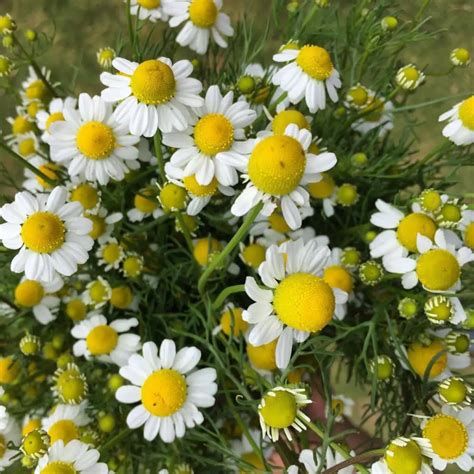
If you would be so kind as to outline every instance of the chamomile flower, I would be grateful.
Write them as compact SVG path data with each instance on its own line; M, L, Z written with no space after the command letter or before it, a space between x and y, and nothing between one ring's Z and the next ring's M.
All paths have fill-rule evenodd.
M423 437L430 442L433 453L430 457L432 458L433 467L440 471L444 471L448 464L455 464L463 471L470 472L474 465L473 459L474 451L474 410L471 408L465 408L459 411L455 410L452 406L444 405L441 412L422 422L422 429Z
M457 409L460 409L471 406L472 402L472 397L474 390L471 386L460 377L453 376L443 380L439 383L437 391L438 395L442 402Z
M3 206L0 210L0 215L7 222L0 225L0 238L6 248L19 249L18 253L11 262L11 270L16 273L25 272L26 279L52 282L58 273L66 276L70 276L77 271L77 265L87 262L88 252L92 247L93 241L87 234L91 231L92 225L91 221L83 216L82 206L78 203L66 202L67 192L64 187L55 187L49 195L42 194L34 196L27 192L16 193L14 202Z
M467 317L462 305L458 298L442 296L443 295L437 295L429 298L425 303L424 308L424 312L429 321L434 324L439 325L450 323L456 325L458 325L465 321Z
M47 192L53 188L54 186L26 167L24 174L26 179L23 183L23 188L29 191L33 194ZM60 180L60 171L61 167L56 164L41 157L35 156L28 161L43 174L54 182Z
M108 104L99 96L92 97L87 94L83 93L79 95L78 110L63 108L64 121L54 122L49 129L50 135L48 142L50 146L52 160L68 167L68 171L71 177L80 176L89 181L107 185L110 179L121 181L129 170L139 168L137 145L140 139L129 134L126 126L118 122L112 112L112 106Z
M341 454L328 447L325 452L325 457L323 460L323 454L320 448L318 448L314 451L310 449L305 449L300 452L298 460L303 464L306 470L307 474L317 474L318 471L322 464L324 468L328 469L337 465L344 461L345 459ZM349 466L338 470L338 474L353 474L353 467ZM355 453L351 451L351 455L355 455Z
M184 177L195 176L198 184L204 186L209 185L215 177L219 183L225 186L232 186L238 183L237 169L242 170L245 166L253 147L253 140L246 139L244 129L250 125L256 118L256 112L250 109L247 103L242 101L233 103L233 91L228 92L223 97L218 86L213 84L207 91L204 105L200 108L195 110L197 121L184 132L164 134L163 139L163 144L177 149L170 159L169 164L175 167L183 169Z
M16 115L13 117L8 117L7 120L11 127L11 134L5 136L8 140L12 141L16 137L20 136L33 131L34 129L34 122L32 118L28 115L20 108L16 107Z
M187 46L191 49L199 54L205 54L208 49L209 41L211 36L218 46L223 48L227 48L227 42L225 38L233 36L234 31L231 25L229 16L221 12L223 0L184 0L182 1L175 1L168 6L167 11L171 16L169 23L171 27L176 27L186 22L184 26L179 33L176 40L181 46Z
M331 175L328 173L321 173L322 179L315 183L311 183L307 186L310 196L315 199L322 200L322 204L323 212L326 217L332 217L335 213L334 209L337 203L336 197L336 192L337 190L335 182Z
M258 408L259 419L261 428L264 438L266 437L274 441L278 441L280 434L280 429L284 432L287 439L292 442L291 427L299 433L306 429L306 422L310 421L309 417L301 410L313 402L307 396L305 388L297 388L278 386L268 391L262 398Z
M66 443L60 440L52 444L47 453L39 460L33 474L108 474L109 470L107 464L99 462L100 455L99 451L90 448L90 446L78 440L72 440Z
M284 250L274 245L267 249L265 262L260 265L258 272L265 287L259 287L253 277L247 277L245 287L247 294L255 302L243 313L243 319L253 325L249 335L249 342L254 345L262 345L279 338L276 349L276 362L278 367L282 369L286 368L291 357L293 341L300 343L306 340L312 333L322 330L332 319L338 305L344 304L347 300L348 294L338 288L332 288L320 275L331 252L327 246L318 246L317 241L313 240L305 244L302 239L287 242Z
M473 250L474 250L474 210L467 210L462 214L462 218L458 225L458 229L463 235L463 240L466 246Z
M120 123L127 126L133 135L151 137L155 135L158 129L162 132L181 131L186 129L191 120L190 107L199 107L203 105L203 100L199 95L202 89L202 84L196 79L190 78L193 68L191 62L187 60L182 60L173 64L170 59L162 57L145 61L139 64L117 56L112 63L118 74L103 72L100 77L103 84L108 87L102 91L102 98L107 102L120 102L114 113L114 118Z
M56 370L53 376L54 385L52 386L52 390L55 396L62 404L71 405L79 405L84 401L88 394L89 387L85 375L79 370L78 366L72 363L68 363L64 368L60 368Z
M266 246L258 239L256 242L252 235L248 244L240 243L239 246L240 250L239 257L244 264L256 270L265 259Z
M300 49L286 48L273 56L275 62L289 63L276 72L272 78L273 83L279 86L288 93L288 97L293 104L297 104L304 98L310 112L313 113L326 108L326 91L332 101L337 102L338 98L337 89L341 87L340 75L334 67L330 56L327 50L317 45L307 44Z
M120 387L115 394L118 401L122 403L140 403L128 413L127 424L132 430L144 425L144 438L149 441L154 440L158 434L165 443L172 443L176 437L180 438L184 436L186 428L192 428L202 423L204 419L199 409L213 406L215 402L214 396L217 391L215 368L207 368L194 370L200 359L201 353L196 347L185 347L176 352L175 342L165 338L160 346L159 353L156 345L152 342L146 342L143 346L143 355L134 355L130 357L128 364L120 369L120 374L133 384Z
M28 132L24 134L16 136L11 145L13 150L24 158L29 160L32 158L36 157L39 150L39 142L37 137L34 132Z
M125 255L124 249L115 238L110 238L107 242L103 243L98 249L96 253L98 260L99 265L105 265L105 271L108 271L112 269L118 269Z
M86 289L82 295L83 299L86 304L98 309L105 305L108 301L109 302L112 295L112 289L110 285L106 279L100 276L98 276L96 280L92 280L86 285Z
M104 69L107 70L111 68L113 59L117 56L116 52L113 48L109 47L103 47L98 50L96 54L97 63Z
M157 20L166 21L168 20L168 15L166 12L168 5L173 3L173 0L131 0L130 5L130 11L131 15L137 16L141 20L149 20L152 22L156 22Z
M128 252L124 257L122 261L121 270L122 274L127 278L135 278L139 277L142 273L144 268L144 261L143 257L138 254L134 252Z
M413 90L419 87L420 83L421 85L425 79L425 74L421 71L413 64L409 64L399 69L397 73L395 78L396 82L402 89L409 90Z
M77 99L70 97L64 98L66 99L55 98L49 103L48 110L39 110L36 115L37 124L39 129L43 131L41 138L43 142L48 143L50 136L50 128L53 123L65 120L63 112L65 108L75 109L77 104Z
M460 279L462 266L467 263L473 261L473 253L469 248L463 247L457 250L452 244L447 243L445 236L442 230L438 229L434 236L434 242L424 236L418 234L417 241L417 248L420 255L416 258L411 258L393 255L384 262L385 267L389 272L402 274L402 286L406 289L410 289L416 286L420 282L425 289L431 292L435 292L458 291L461 287Z
M39 77L34 68L30 66L28 70L29 74L27 79L22 83L22 91L20 91L20 95L22 99L23 103L27 103L31 101L37 100L42 102L46 102L50 96L50 92L46 84L41 77ZM50 81L51 71L50 71L43 67L41 71L47 81Z
M376 96L373 91L369 91L369 97L365 105L359 111L360 118L353 123L352 128L356 131L362 134L366 134L373 130L378 129L378 137L383 137L388 132L393 129L393 103L382 98Z
M90 421L90 420L86 413L86 408L87 402L83 402L78 405L64 405L62 404L56 405L52 413L47 417L43 418L42 423L42 427L47 433L50 439L51 445L60 440L67 444L72 440L79 439L81 428L87 425Z
M350 87L346 95L344 103L345 107L360 110L366 105L369 99L369 95L371 91L360 83L359 83L354 86Z
M450 55L450 59L451 63L455 66L466 66L470 64L471 60L471 56L469 50L466 49L461 47L462 48L456 48L451 51Z
M134 207L127 212L127 216L131 222L138 222L149 217L156 219L164 214L164 212L160 205L156 191L156 187L151 184L151 185L138 191L134 197Z
M331 406L328 405L326 409L328 413L333 413L335 422L339 422L343 421L344 417L351 417L355 403L352 399L341 394L333 395L331 399Z
M79 357L83 356L88 360L94 358L102 362L114 363L121 367L125 365L131 355L137 352L140 348L140 338L137 334L127 333L131 328L139 326L137 318L121 319L117 319L109 323L103 315L97 314L75 325L71 330L72 336L80 340L74 344L73 348L74 356Z
M11 60L7 56L1 55L0 56L0 76L1 78L9 76L13 70L13 64Z
M439 116L439 122L447 120L450 122L444 128L442 132L443 135L458 146L465 146L474 143L474 96L472 96L458 103L450 110Z
M231 336L238 337L246 332L248 328L248 323L243 320L243 308L237 307L232 303L225 304L225 306L220 318L220 323L213 331L213 335L217 334L222 331L226 336Z
M248 183L245 189L236 199L231 209L232 213L237 216L245 215L260 202L264 203L262 214L267 216L271 214L277 205L281 206L283 216L291 229L295 230L301 227L302 220L298 207L309 206L309 193L301 186L313 182L318 182L321 178L320 173L335 167L337 161L336 156L332 153L325 152L315 155L308 150L312 139L311 133L305 129L300 130L296 125L290 124L283 135L271 135L260 139L254 148L245 168L244 178Z
M72 179L67 188L69 192L69 200L74 202L76 201L80 203L86 212L90 213L91 212L97 211L101 203L101 199L102 193L94 183L80 181L76 179Z
M48 324L57 318L57 314L59 310L60 298L53 294L60 290L63 286L63 280L57 275L49 282L44 282L22 278L21 282L16 287L14 291L15 299L16 304L21 307L31 309L36 320L40 323L44 325Z
M100 243L106 242L113 232L115 224L122 220L123 216L120 212L109 213L107 209L100 207L97 211L96 209L86 212L85 215L88 219L92 221L92 229L89 234L92 238Z
M21 440L21 434L20 429L17 423L13 417L9 417L7 422L4 427L0 429L0 471L3 471L10 466L15 462L19 453L18 450L9 448L8 445L10 442L17 446Z

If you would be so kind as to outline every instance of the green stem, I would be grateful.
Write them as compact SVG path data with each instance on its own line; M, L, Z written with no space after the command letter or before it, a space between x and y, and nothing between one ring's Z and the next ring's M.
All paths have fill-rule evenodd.
M126 428L115 436L113 437L102 445L100 449L100 453L103 454L119 442L124 438L130 434L131 430L128 428Z
M365 462L375 457L378 457L383 455L385 451L384 449L376 449L369 451L353 457L335 465L325 471L321 474L337 474L341 470L346 467L353 465L358 465L358 463Z
M42 172L30 163L20 155L10 148L9 146L2 142L0 142L0 149L2 149L8 153L14 158L23 166L27 168L40 178L50 185L53 186L59 183L55 180L53 180L47 176Z
M134 39L134 33L132 20L131 13L131 0L127 0L127 21L129 33L130 42L132 51L134 51L135 40Z
M186 226L186 225L181 212L177 211L175 214L182 232L187 244L189 250L191 254L193 254L194 248L194 247L189 230Z
M158 130L154 137L153 141L154 143L154 149L155 153L158 163L158 169L162 184L166 182L166 175L165 170L162 150L161 143L161 134L159 130Z
M465 98L469 93L462 93L458 94L452 96L444 97L425 102L417 104L409 105L401 107L395 108L392 111L392 113L396 113L409 110L413 110L434 105L438 103L444 102L448 100L454 100L460 98Z
M217 268L222 264L224 260L232 251L245 237L250 227L253 223L263 207L263 203L262 202L258 204L248 213L240 227L233 237L226 246L211 262L199 279L198 286L199 293L203 295L207 281L214 271Z
M230 286L221 291L221 292L215 300L212 305L212 308L215 310L219 309L227 298L232 294L236 293L245 292L245 285L241 284L242 285L238 285Z

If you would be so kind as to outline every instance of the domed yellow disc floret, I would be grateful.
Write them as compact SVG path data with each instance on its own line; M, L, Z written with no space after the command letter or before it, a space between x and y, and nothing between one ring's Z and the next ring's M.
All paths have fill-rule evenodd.
M20 372L21 367L18 361L15 361L11 356L7 356L9 357L0 358L0 384L8 384L12 383L16 379Z
M258 369L272 371L277 368L275 355L276 347L278 339L274 340L269 343L258 346L254 346L248 343L246 347L247 354L251 363L254 367Z
M337 202L343 206L352 206L358 201L359 195L357 191L357 187L355 185L348 183L344 183L338 188L336 192L336 196Z
M64 121L64 116L62 112L55 112L51 114L50 114L46 122L46 130L49 130L50 126L54 123L58 121Z
M144 189L134 196L134 205L136 209L145 214L151 214L158 206L158 202L154 190L150 189Z
M255 243L245 246L242 252L242 258L246 264L250 266L256 270L265 259L266 248L262 245Z
M359 107L365 105L368 99L368 92L366 88L360 85L357 85L350 88L347 94L348 100L355 105Z
M397 231L397 237L401 244L412 252L417 252L417 247L416 242L418 233L432 240L434 239L434 235L436 231L436 226L432 219L424 214L418 213L410 213L400 221Z
M313 198L320 199L324 199L329 197L333 194L335 187L335 183L333 178L327 173L322 173L322 177L321 181L313 183L308 184L307 187L310 194Z
M76 470L72 464L61 461L54 461L47 464L40 472L40 474L77 474Z
M126 309L130 306L133 301L133 294L131 289L127 286L123 285L124 286L119 286L112 289L110 301L111 305L119 309Z
M95 280L89 288L89 295L92 301L97 304L107 300L110 296L109 292L109 288L100 280Z
M65 239L65 228L63 223L60 218L56 215L47 211L32 213L24 222L21 229L21 236L24 243L27 248L34 252L43 253L50 253L61 247Z
M29 307L34 307L40 303L44 296L44 289L42 285L37 281L31 280L25 280L16 286L15 291L15 300L20 306Z
M471 222L466 228L464 232L464 241L467 246L472 249L474 249L474 222Z
M162 417L167 417L177 412L183 405L186 400L187 392L187 386L185 377L177 371L169 369L164 369L153 372L145 381L141 390L141 399L144 406L152 415Z
M157 105L165 103L173 98L176 90L176 83L174 73L170 66L159 60L147 60L140 64L135 70L131 78L130 86L133 94L139 101L148 105Z
M238 336L246 331L248 327L248 323L242 319L243 308L232 308L224 312L221 317L220 323L222 331L228 336L232 333L233 336Z
M335 300L333 292L331 288L324 280L317 276L305 273L297 273L288 276L281 281L275 290L273 303L276 312L280 320L287 325L297 330L313 332L321 330L331 321L335 307Z
M293 124L297 125L299 129L309 129L310 127L308 122L305 116L300 112L296 110L291 109L289 110L284 110L278 113L274 118L272 122L272 130L275 134L279 135L283 135L288 125Z
M18 151L21 156L26 157L30 156L35 153L36 149L36 143L34 139L32 138L27 138L19 142L18 147Z
M186 191L184 188L173 183L166 183L161 189L159 194L159 198L163 208L167 211L183 210L186 206Z
M195 126L194 131L194 137L196 144L202 153L212 156L230 149L234 139L234 132L233 125L227 117L221 114L207 114L200 119Z
M53 163L46 163L39 166L39 170L48 178L54 181L59 179L59 176L57 172L60 168L59 166ZM36 176L37 182L45 189L51 189L55 186L44 180L41 176Z
M102 236L105 232L107 227L107 225L104 218L98 215L90 214L89 213L85 216L92 221L92 229L90 233L89 232L90 237L91 237L96 240Z
M101 160L109 157L115 148L116 144L116 140L115 135L111 127L101 122L95 121L90 121L82 125L77 132L76 139L76 145L80 152L87 158L94 160Z
M293 191L299 185L304 174L306 163L305 153L300 143L294 138L284 135L274 135L264 139L256 145L251 155L248 166L248 173L250 178L253 183L259 190L272 195L286 195Z
M33 130L33 124L29 119L27 116L17 116L14 120L11 126L12 126L12 132L15 136L16 135L24 134Z
M97 189L93 186L87 183L81 183L72 190L71 193L70 200L80 202L84 209L90 210L96 207L98 203L99 199L99 194Z
M197 197L208 197L213 196L216 192L218 188L218 180L214 177L211 182L207 185L200 185L197 181L195 175L191 175L184 178L183 183L187 191L193 195Z
M315 45L304 45L301 49L296 59L296 62L304 72L314 79L321 81L328 79L331 75L333 71L333 65L329 54L326 49Z
M42 80L37 80L33 82L26 88L25 93L26 97L30 100L42 100L46 98L48 94L48 90L45 84Z
M462 102L459 108L459 118L465 127L470 130L474 130L474 96L471 97Z
M189 15L191 20L193 24L201 28L209 28L213 26L216 21L218 13L218 10L213 0L192 0L191 4L189 8Z
M460 276L460 266L456 258L449 251L442 249L432 249L420 256L417 263L416 270L417 275L423 286L432 291L441 291L448 290L456 283Z
M415 441L404 438L400 438L390 443L385 452L384 459L392 474L417 474L420 472L422 464L422 456L421 449Z
M416 81L418 80L420 76L420 72L416 67L412 66L406 66L403 70L403 76L409 81Z
M377 122L381 119L384 109L384 102L379 98L370 97L368 103L362 110L364 120L370 122Z
M37 114L39 111L44 109L44 105L39 101L33 101L28 104L26 108L28 115L32 118L36 118Z
M198 240L195 244L193 253L194 257L198 263L202 266L204 266L208 264L211 256L217 252L221 250L222 246L220 242L213 238L204 238Z
M122 266L125 276L132 278L139 276L142 272L143 268L143 262L141 258L137 256L128 256L123 262Z
M259 411L266 425L273 428L280 429L286 428L292 425L296 418L297 409L297 405L295 397L292 393L285 391L275 391L265 395L263 399L265 406L259 409Z
M63 402L68 403L74 403L83 400L86 395L88 390L87 385L84 379L81 375L61 374L57 382L57 388L58 394Z
M66 444L70 441L79 438L79 432L78 428L74 422L68 419L64 419L58 421L51 425L48 431L49 438L52 446L56 441L61 440Z
M66 304L65 312L67 316L74 321L80 321L84 319L86 315L87 311L87 306L82 300L78 299L74 299L70 301Z
M286 233L291 231L291 229L286 222L283 216L276 211L275 211L269 216L268 221L269 219L270 228L275 231L281 233Z
M37 430L33 430L25 436L22 442L21 448L24 453L28 456L37 455L42 453L46 451L47 447L47 443L45 442L45 438L48 439L41 432Z
M433 189L425 189L421 194L419 200L421 206L425 211L430 212L434 212L438 210L442 204L441 197L439 193Z
M440 340L435 339L428 345L424 345L418 342L415 342L410 345L407 352L408 359L414 371L421 377L423 377L428 366L435 356L436 356L446 348L444 346ZM441 374L447 366L447 357L446 353L442 353L433 364L429 373L429 378L435 377Z
M110 354L114 350L117 345L118 339L118 334L112 327L105 325L101 325L92 329L89 333L86 339L87 347L89 351L92 355L101 355Z
M325 268L323 276L324 281L332 288L338 288L348 293L351 293L353 286L353 278L349 271L343 267L339 265L333 265Z
M121 258L122 254L122 247L117 243L112 242L112 243L107 244L102 250L102 257L105 262L109 264L112 264L116 262Z
M442 399L447 403L453 404L457 404L461 403L465 401L468 394L468 390L463 380L457 377L452 377L442 381L439 386L438 391Z
M450 460L455 459L462 455L466 450L468 446L468 433L464 424L457 419L451 416L443 414L438 414L428 420L423 430L423 437L428 439L431 443L434 453L444 460Z
M154 9L159 7L161 2L159 1L161 0L137 0L138 6L139 4L142 8L149 9Z

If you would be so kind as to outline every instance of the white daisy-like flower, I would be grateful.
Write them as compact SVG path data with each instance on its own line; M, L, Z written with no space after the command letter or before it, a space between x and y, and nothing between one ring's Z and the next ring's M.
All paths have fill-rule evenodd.
M66 202L67 192L64 187L55 187L49 195L41 194L34 196L28 192L20 192L16 194L14 202L4 205L0 210L0 216L7 222L0 225L0 238L6 248L20 250L11 262L11 270L16 273L24 272L27 279L51 282L57 273L67 276L74 274L77 270L78 265L86 262L88 258L88 251L93 247L93 240L88 234L92 228L92 222L83 216L82 206L76 202Z
M425 303L424 308L424 313L431 323L438 325L449 323L455 325L459 325L468 318L459 298L452 297L448 297L441 295L431 296Z
M362 134L366 134L372 130L378 129L378 136L383 137L388 132L393 129L393 115L392 111L394 107L392 102L376 96L375 92L369 90L369 97L365 105L359 110L359 114L361 117L352 124L352 128L356 131Z
M11 134L5 136L9 143L13 142L20 136L33 131L34 129L34 119L27 114L21 107L16 107L16 114L12 117L7 117L7 121L11 127Z
M353 408L355 404L354 400L341 394L336 394L331 396L331 401L332 403L326 407L327 414L332 413L336 422L342 422L344 419L344 417L352 417Z
M92 221L92 229L89 234L93 239L98 241L100 244L106 242L110 237L114 229L114 225L122 220L123 216L120 212L109 213L107 209L101 206L98 210L95 209L85 213L86 217Z
M100 77L102 83L108 87L102 91L102 98L108 102L120 102L114 113L115 119L122 124L127 125L132 135L150 137L155 135L158 129L164 133L186 130L192 118L189 108L203 106L203 100L199 95L202 89L201 81L189 77L194 69L189 60L182 60L173 64L169 58L159 58L145 61L139 64L122 58L115 58L112 64L119 74L112 74L104 71Z
M108 104L99 96L92 97L87 94L83 93L79 95L78 110L67 108L63 109L64 121L54 122L49 129L50 135L48 141L50 145L52 160L67 167L71 177L80 176L91 182L98 182L103 185L108 183L110 179L121 181L129 171L139 168L137 144L140 140L135 136L130 135L126 126L122 123L118 122L112 112L112 106Z
M14 137L10 144L13 150L24 158L29 160L38 156L37 153L39 149L39 141L37 136L31 131L24 134L19 135Z
M384 257L384 262L392 256L401 256L406 257L409 252L417 253L417 236L421 235L433 240L437 228L436 224L430 216L422 212L412 212L406 215L400 210L378 198L375 205L379 212L374 213L370 218L370 222L374 225L385 230L378 234L370 244L370 253L373 258Z
M156 219L164 215L164 211L160 205L157 194L156 183L152 182L149 186L138 191L134 197L134 207L127 212L128 219L132 222L139 222L149 217Z
M258 272L265 287L259 287L253 277L247 277L245 287L247 294L255 302L243 313L243 319L254 325L249 334L249 342L256 347L279 338L276 348L276 367L283 369L287 367L291 356L293 342L302 343L313 333L321 330L332 320L337 306L346 303L348 296L346 292L330 286L320 275L325 266L330 254L328 246L319 246L315 239L305 244L303 239L286 243L284 249L273 245L267 249L265 262L260 265Z
M108 302L109 302L112 295L112 289L110 285L106 279L98 275L97 279L90 281L86 286L86 288L82 295L82 299L86 304L94 307L94 309L98 309L104 306Z
M4 471L16 461L18 456L20 453L19 451L8 447L8 443L12 442L15 445L19 445L21 441L21 433L20 428L13 417L8 417L5 422L3 428L0 425L0 472Z
M308 44L299 49L287 48L272 56L275 62L289 63L274 74L272 78L273 83L279 86L287 93L291 103L297 104L304 98L310 112L313 113L326 108L326 91L333 102L337 102L338 98L337 89L341 87L340 75L334 67L330 56L327 50L317 45Z
M83 181L76 177L66 184L69 192L69 201L76 201L80 202L86 212L89 213L97 212L101 203L102 193L95 183Z
M402 89L409 90L413 90L417 88L425 79L425 74L421 71L413 64L410 64L403 67L398 70L395 78L396 82Z
M54 98L50 103L47 110L39 110L36 115L37 124L39 129L43 131L41 138L43 142L48 143L50 135L49 130L51 125L56 122L65 120L63 112L65 108L75 109L77 105L77 99L70 97L64 99L58 98Z
M388 272L402 274L402 284L405 289L412 289L420 282L427 291L438 293L458 291L461 287L461 266L474 260L473 251L467 247L456 248L447 242L443 230L438 229L434 236L434 242L423 235L417 235L417 249L420 255L416 258L412 258L399 255L392 255L384 261L384 265Z
M234 31L231 25L229 16L221 12L223 0L184 0L173 2L166 8L171 17L169 23L171 27L176 27L185 22L184 26L179 33L176 39L177 43L183 46L187 46L192 50L200 54L205 54L208 49L209 41L211 36L218 45L223 48L227 48L227 42L225 38L233 36Z
M136 318L122 319L117 319L108 323L106 318L100 314L96 314L82 321L75 325L71 330L72 336L80 340L74 344L73 348L74 356L79 357L83 356L89 360L94 358L102 362L114 363L121 367L125 365L131 355L137 352L140 348L140 338L137 334L127 333L132 327L137 327L139 323Z
M80 428L87 425L91 421L86 412L87 402L85 401L77 405L70 405L60 404L56 405L53 412L48 416L42 419L42 427L47 433L50 438L51 445L60 440L66 443L80 437Z
M24 171L25 180L22 185L23 189L30 191L32 194L48 192L54 187L27 167ZM55 181L60 179L60 176L58 172L60 168L57 164L47 160L39 156L34 157L29 159L29 162L36 168L49 178Z
M50 92L47 86L41 77L37 73L33 67L29 65L28 72L28 76L26 80L22 82L22 90L19 92L23 103L26 104L35 101L47 102L50 97ZM50 81L51 71L41 67L41 72L47 81Z
M131 0L130 5L130 11L131 15L137 16L141 20L149 20L152 22L156 22L157 20L166 21L168 20L167 8L169 4L173 4L174 0Z
M217 374L214 368L194 369L200 360L201 352L196 347L185 347L176 352L175 342L165 338L161 344L159 351L155 343L147 341L143 346L142 355L131 355L127 365L120 369L120 374L133 384L119 387L116 393L117 401L124 403L140 403L128 413L127 424L132 430L144 426L144 438L149 441L154 440L158 434L165 443L172 443L176 437L180 438L184 436L186 428L192 428L202 423L204 419L199 409L213 406L215 402L214 396L217 391L217 386L215 382Z
M346 459L338 452L333 451L331 448L327 448L325 454L325 459L322 459L323 455L320 447L314 451L310 449L305 449L301 451L298 459L305 467L307 474L316 474L318 473L322 463L325 469L328 469L342 463ZM338 470L338 474L353 474L354 471L352 466L351 466ZM351 451L350 455L355 456L355 452ZM295 474L299 471L297 469L293 471Z
M121 263L125 256L125 252L123 247L119 244L118 240L114 238L110 238L106 243L101 244L96 253L98 260L99 265L105 265L105 271L108 271L112 269L118 269Z
M457 410L447 404L442 408L441 412L422 422L422 429L423 437L427 439L430 443L433 451L432 457L433 467L440 471L444 471L448 464L455 464L462 470L470 473L474 466L473 455L474 457L474 410L471 408L465 408L461 410Z
M106 463L98 462L101 454L95 449L91 449L90 445L83 443L78 440L72 440L66 443L60 440L52 444L45 456L40 458L33 474L51 473L72 474L109 474L109 470Z
M308 190L311 197L322 201L322 210L324 215L329 218L335 214L335 208L337 204L337 189L336 184L332 176L328 173L322 173L322 177L321 181L314 183L310 183L308 186Z
M227 186L234 186L238 181L237 170L244 170L255 141L246 138L244 129L250 125L256 118L256 112L251 110L246 102L239 102L233 103L233 92L229 91L224 97L216 84L208 89L203 107L194 110L197 116L191 127L181 133L164 134L163 143L170 147L179 149L171 157L169 164L178 168L182 168L185 177L195 175L198 185L209 185L215 176L218 183Z
M449 123L444 128L442 132L443 135L458 146L466 146L474 143L474 95L457 104L450 110L439 116L439 121L449 120Z
M52 294L58 291L63 287L63 280L57 275L49 282L44 282L22 278L21 282L15 287L15 303L22 307L31 309L36 320L41 324L45 325L56 319L60 303L60 298Z
M249 183L233 204L231 211L235 216L242 216L246 214L260 202L264 203L261 213L268 216L273 212L278 204L281 208L283 216L291 229L295 230L301 227L302 219L298 207L309 207L309 193L302 187L306 184L321 181L321 173L335 167L337 160L333 153L325 152L316 155L308 151L311 144L312 138L311 133L305 129L300 130L296 125L290 123L283 134L275 134L259 139L251 154L246 166L244 178Z

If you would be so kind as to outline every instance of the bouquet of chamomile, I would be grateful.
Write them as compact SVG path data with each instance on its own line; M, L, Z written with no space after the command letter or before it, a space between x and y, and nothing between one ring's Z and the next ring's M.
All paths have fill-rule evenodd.
M265 17L230 18L223 0L120 0L125 28L117 27L117 43L97 50L95 95L71 87L73 80L60 82L43 63L43 55L55 54L50 33L28 29L6 12L0 12L0 87L16 104L16 110L2 118L0 182L0 472L46 474L337 473L414 474L473 469L474 421L470 332L474 327L474 211L468 200L474 196L456 186L460 171L473 164L474 96L467 93L421 101L416 92L440 75L429 66L403 62L408 47L434 36L426 20L428 1L421 2L415 16L397 17L394 2L362 0L341 5L322 0L266 0ZM435 147L423 147L416 130L421 110L442 101L446 112L430 123ZM456 71L470 63L469 51L460 47L438 61L456 81Z

